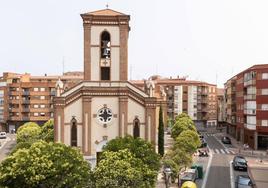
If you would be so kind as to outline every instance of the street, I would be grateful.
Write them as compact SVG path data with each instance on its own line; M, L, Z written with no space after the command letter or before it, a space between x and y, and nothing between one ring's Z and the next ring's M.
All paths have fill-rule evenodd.
M1 161L7 157L7 156L15 146L16 144L16 136L15 134L11 134L7 133L7 138L5 139L0 139L1 144L0 149L0 161Z

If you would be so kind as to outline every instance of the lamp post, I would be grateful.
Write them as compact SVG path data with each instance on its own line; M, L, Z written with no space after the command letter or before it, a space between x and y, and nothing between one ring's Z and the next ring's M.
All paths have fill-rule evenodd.
M169 186L171 173L172 173L171 168L167 167L164 168L165 180L166 188L170 187Z

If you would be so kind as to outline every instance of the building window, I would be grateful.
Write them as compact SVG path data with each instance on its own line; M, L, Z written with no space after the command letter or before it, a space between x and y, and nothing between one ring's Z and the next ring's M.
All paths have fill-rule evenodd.
M101 58L110 58L110 45L111 47L110 39L110 35L107 31L103 31L105 32L102 32L101 37Z
M34 108L39 108L39 106L40 105L36 104L35 103Z
M110 67L101 67L101 80L110 80Z
M34 91L39 91L39 88L36 88L35 86Z
M35 112L34 115L35 116L39 116L39 113Z
M40 91L43 91L41 92L45 91L45 88L40 88Z
M268 95L268 88L264 89L261 89L261 94L264 95Z
M43 104L39 106L41 107L39 108L45 108L45 105Z
M45 96L40 96L40 99L43 100L45 99Z
M268 73L262 73L262 79L268 79Z
M261 126L268 126L268 120L261 120Z
M77 147L77 120L73 117L71 121L71 146L73 146Z
M140 137L140 122L138 118L135 118L134 123L133 133L133 137L136 138Z
M42 112L41 111L40 116L45 116L45 114L46 113Z

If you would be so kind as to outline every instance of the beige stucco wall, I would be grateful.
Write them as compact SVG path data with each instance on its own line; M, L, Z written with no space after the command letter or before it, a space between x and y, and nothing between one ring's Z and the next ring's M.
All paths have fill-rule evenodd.
M133 135L133 122L136 116L138 116L138 118L142 124L140 126L140 137L145 139L145 124L144 126L145 120L145 107L131 99L129 99L128 102L128 133L129 135Z
M100 79L100 55L100 51L99 47L91 47L91 80L94 81L99 81Z
M103 136L108 136L108 141L115 138L119 135L119 119L118 121L119 114L118 116L119 108L119 102L117 97L95 97L93 98L92 99L92 113L91 115L92 119L91 123L92 135L92 144L91 149L92 147L92 153L95 153L96 151L97 144L94 142L100 142L103 140ZM97 114L99 109L103 108L104 104L106 104L107 108L111 109L113 114L117 114L117 118L113 117L113 121L112 122L108 124L106 128L101 124L99 122L94 116L94 114Z
M120 51L119 47L112 47L111 52L111 81L119 81L119 76L120 68L119 64L120 60Z
M70 123L72 119L73 116L75 116L75 118L79 124L80 123L82 122L82 99L80 99L67 106L64 110L64 116L65 120L64 123Z
M99 45L100 41L100 37L102 32L105 30L110 33L111 39L111 45L119 45L120 43L120 36L119 27L115 26L92 26L91 29L91 45Z

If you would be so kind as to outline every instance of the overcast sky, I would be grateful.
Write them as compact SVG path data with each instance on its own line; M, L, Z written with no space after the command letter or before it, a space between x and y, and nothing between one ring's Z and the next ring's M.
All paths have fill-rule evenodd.
M154 74L165 76L188 76L188 79L199 80L218 84L221 88L224 82L233 75L255 64L263 64L268 63L268 0L263 0L22 0L0 0L0 72L9 71L22 73L27 72L33 75L54 74L61 74L63 70L62 65L63 57L65 64L65 71L83 71L83 29L80 14L104 8L108 1L110 8L131 15L129 42L129 70L132 66L129 76L133 79L142 79Z

